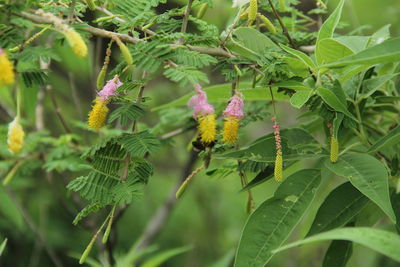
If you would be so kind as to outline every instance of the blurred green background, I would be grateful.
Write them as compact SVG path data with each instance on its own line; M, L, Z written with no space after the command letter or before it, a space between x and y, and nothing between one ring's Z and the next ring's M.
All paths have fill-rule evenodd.
M9 238L6 249L0 260L0 266L53 266L47 254L24 219L20 208L14 204L19 202L40 230L49 244L64 262L65 266L78 266L77 260L69 256L75 253L82 253L93 234L78 226L72 225L73 217L66 212L63 205L67 205L72 196L65 189L59 179L69 180L76 177L71 173L50 177L45 172L36 170L31 175L18 171L8 189L0 185L0 239ZM183 197L174 207L160 234L153 242L160 251L176 247L191 246L190 250L169 260L164 266L222 266L232 258L247 216L246 211L247 193L238 193L241 187L240 178L236 174L223 178L212 178L202 172L196 176ZM189 154L187 147L193 137L194 131L178 137L150 160L155 166L155 171L141 200L132 204L125 213L117 227L117 243L115 250L117 255L126 253L133 244L141 235L158 208L164 203L180 178ZM81 60L73 56L67 46L56 43L55 51L60 58L60 62L53 64L49 74L49 78L64 115L72 126L77 122L85 120L95 94L94 83L102 57L96 58L93 54L101 41L93 38L90 44L91 60ZM346 0L340 33L346 33L356 30L358 35L369 35L386 24L391 24L392 36L400 36L400 0ZM321 265L328 242L293 249L277 254L267 266L308 267ZM152 99L147 103L152 107L168 102L188 92L190 87L182 88L164 78L160 73L148 85L144 95ZM306 233L321 202L329 191L344 180L326 174L317 198L299 226L289 240L299 239ZM353 267L397 266L385 258L368 249L356 245L348 266ZM234 14L230 1L214 0L214 7L207 12L205 19L213 23L223 30ZM35 102L30 100L35 98L39 88L24 88L23 115L26 132L35 132ZM270 121L267 117L265 121L251 124L241 131L240 144L244 145L258 137L272 132ZM64 132L54 112L50 99L45 97L45 127L56 137ZM297 124L299 111L284 103L278 105L278 117L285 128ZM269 181L253 189L256 206L271 196L277 185L274 181ZM10 116L0 113L0 150L6 151L6 131ZM15 108L11 92L1 87L1 105L12 115ZM158 114L150 113L144 118L143 122L151 127L158 123ZM208 72L211 84L222 83L223 79L210 68ZM95 134L78 130L86 141L95 142ZM314 0L300 2L301 8L307 10L316 5ZM331 11L339 0L329 0L328 5ZM4 176L5 163L0 161L0 176ZM113 55L112 65L120 59L116 51ZM210 168L221 166L222 162L214 160ZM168 1L174 4L186 1ZM101 224L101 217L94 223Z

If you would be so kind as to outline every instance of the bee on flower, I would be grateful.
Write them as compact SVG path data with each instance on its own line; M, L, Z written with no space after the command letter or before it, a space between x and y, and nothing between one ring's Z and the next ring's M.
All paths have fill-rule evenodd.
M14 74L13 65L12 63L7 56L4 50L0 48L0 86L5 85L9 85L14 83Z
M229 103L223 113L225 117L224 119L223 138L223 142L227 144L234 144L237 140L239 125L240 120L244 117L244 104L241 93L235 95L231 98Z
M216 117L214 107L208 103L206 92L204 92L199 84L194 85L196 93L193 97L191 97L187 105L193 109L193 116L199 123L198 127L200 136L202 142L208 144L212 143L216 138Z
M123 83L119 79L119 78L116 74L113 79L109 80L103 88L103 89L98 92L98 95L95 100L92 109L89 113L88 119L87 123L90 128L97 131L104 126L107 115L109 111L107 105L111 97L116 95L116 91L118 87L120 87Z

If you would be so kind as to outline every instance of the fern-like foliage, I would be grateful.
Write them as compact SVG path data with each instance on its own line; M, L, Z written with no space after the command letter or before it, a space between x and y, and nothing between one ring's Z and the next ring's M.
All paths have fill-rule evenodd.
M167 69L164 73L165 76L172 81L177 82L178 82L182 85L193 84L202 82L209 83L209 81L206 74L205 73L200 71L193 67L181 66L176 67Z
M141 42L135 45L131 51L137 67L141 68L150 72L154 72L158 70L158 69L165 59L168 59L171 51L170 45L165 44L159 41L154 41L150 42Z
M94 203L91 203L81 210L76 216L73 221L73 224L76 225L84 218L88 216L90 214L96 212L104 206L97 202L92 202Z
M136 120L141 117L145 114L145 110L143 109L143 105L137 104L133 102L125 101L124 102L120 102L121 106L119 107L110 114L109 118L109 122L113 122L119 118L120 120L121 125L125 125L130 121Z
M42 70L32 69L31 70L27 70L20 73L22 77L22 79L26 87L43 86L46 84L47 78L48 78L46 73Z
M206 54L202 54L196 51L192 51L185 49L177 49L174 56L173 57L175 61L179 64L186 65L194 67L199 67L199 68L207 66L211 64L215 64L218 62L215 58L211 56Z
M123 134L119 141L124 149L128 152L134 157L144 157L147 153L152 154L158 151L160 147L160 143L158 139L153 135L147 131L143 131L135 134Z

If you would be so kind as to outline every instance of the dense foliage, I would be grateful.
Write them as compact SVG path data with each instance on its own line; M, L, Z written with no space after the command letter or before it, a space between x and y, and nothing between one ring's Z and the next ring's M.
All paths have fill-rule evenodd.
M197 248L183 245L158 248L153 242L165 226L174 206L189 197L197 179L202 175L224 179L223 184L240 182L248 217L240 236L214 266L263 266L286 249L313 242L328 240L330 244L317 264L324 266L345 266L351 257L354 244L359 244L382 254L381 263L390 266L400 262L400 103L400 91L396 81L400 66L400 38L390 37L390 24L369 35L359 35L358 30L343 35L336 32L343 26L340 22L345 0L340 0L331 13L323 0L312 1L313 8L306 12L299 9L298 0L235 0L229 11L233 14L222 31L207 19L207 12L227 6L223 1L203 0L171 1L163 0L33 1L0 1L0 119L0 173L3 177L0 193L1 233L0 260L9 265L26 266L35 262L40 266L73 266L79 263L94 266L157 266ZM126 220L124 230L117 231L131 207L153 199L145 191L156 172L163 177L163 168L179 169L182 174L164 204L149 221L142 235L135 241L130 222ZM18 254L17 249L29 238L17 233L26 225L37 250L44 250L43 259ZM188 212L187 217L212 225L214 219ZM43 212L49 216L47 226L40 224ZM66 235L65 225L72 222L76 227ZM253 193L267 184L270 192ZM210 263L194 263L188 259L186 266L198 266ZM189 223L174 231L184 231L192 227ZM40 205L51 205L52 211L44 211ZM303 227L300 234L293 231L299 224ZM184 167L177 163L178 159L188 161ZM199 192L198 201L204 201L205 197ZM63 235L72 245L63 244ZM141 220L136 215L128 220ZM220 194L215 191L205 196Z

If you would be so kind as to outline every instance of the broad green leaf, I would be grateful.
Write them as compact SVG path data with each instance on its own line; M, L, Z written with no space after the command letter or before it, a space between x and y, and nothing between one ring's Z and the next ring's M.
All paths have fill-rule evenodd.
M340 36L333 38L333 39L344 45L349 48L352 52L356 53L361 51L365 49L370 39L370 37L366 36Z
M290 54L296 57L300 60L312 70L314 71L316 70L316 66L314 62L309 56L302 52L291 48L282 44L280 44L281 48Z
M333 190L326 198L318 210L318 211L311 227L307 235L308 236L343 226L347 223L362 210L368 201L368 199L349 182L346 182Z
M191 248L185 247L181 247L183 248L177 248L168 250L160 253L154 256L153 256L148 260L141 264L142 267L155 267L159 266L166 261L175 256L183 253L189 250Z
M356 121L358 120L348 111L348 110L345 104L346 103L341 102L339 98L330 90L325 88L318 88L317 91L320 96L321 96L325 103L335 110L341 112L350 118L351 118Z
M370 38L370 40L368 46L370 47L381 43L389 38L390 38L390 24L384 26L374 33Z
M347 66L346 66L342 69L337 69L341 71L340 72L339 81L343 84L359 73L363 71L365 71L371 67L373 65L349 65Z
M354 242L360 244L376 251L384 255L389 257L398 262L400 262L400 255L399 251L400 243L400 236L394 233L379 229L370 228L366 227L348 227L336 229L326 232L321 233L302 240L297 241L281 247L272 253L277 253L284 250L298 246L314 242L330 240L346 240Z
M238 90L242 92L245 100L249 101L262 100L271 100L271 95L268 87L263 87L251 88L251 83L240 83L238 89ZM208 87L204 88L204 90L207 94L208 100L211 102L227 102L231 97L231 83L221 84ZM154 108L153 107L152 111L156 111L161 109L187 105L188 100L194 95L194 90L189 93L173 101ZM277 92L278 89L276 87L272 87L273 94L276 101L283 101L288 99L288 96L281 92Z
M288 80L281 82L272 84L273 87L286 88L292 89L298 91L308 91L313 90L310 88L302 82L297 81L293 80Z
M379 160L367 154L355 153L347 153L340 157L337 163L332 163L329 161L325 161L325 166L337 175L348 178L353 185L362 193L379 206L389 217L394 222L396 221L389 197L388 178L388 173L386 168Z
M245 191L252 188L257 185L267 181L273 178L274 172L274 167L272 166L267 166L264 170L258 173L254 179L253 179L242 188L241 191Z
M240 27L233 31L233 37L229 39L227 46L230 50L244 57L248 58L252 60L256 60L260 57L258 56L264 54L268 48L279 48L274 42L265 35L261 33L257 30L249 27Z
M316 44L316 55L317 61L320 65L323 61L323 59L321 55L320 48L321 50L320 43L321 41L328 38L332 38L335 30L339 22L341 15L343 7L345 1L341 0L336 8L328 18L323 24L320 29L318 33Z
M342 67L348 65L371 65L375 64L400 61L400 51L398 48L400 45L400 37L396 38L390 39L372 47L366 49L358 53L344 58L337 61L331 62L322 66L324 67Z
M320 144L308 133L304 130L299 128L292 128L290 129L282 129L281 132L283 159L285 161L292 161L322 156ZM222 154L214 154L213 157L223 159L229 158L234 159L248 159L260 162L275 162L276 153L275 146L275 136L271 133L256 140L248 146L238 150L229 152Z
M324 62L330 62L335 61L350 55L353 55L354 53L350 48L336 40L332 38L328 38L321 40L319 43L319 56L321 61Z
M4 251L5 248L7 243L7 238L5 238L5 240L1 243L0 248L0 257Z
M397 232L400 233L400 194L398 193L392 193L391 198L391 200L396 217L397 220L396 223Z
M301 108L309 99L313 93L312 91L298 91L291 97L290 101L291 105L297 108Z
M348 241L340 240L333 240L330 245L325 255L322 265L322 267L345 267L352 254L353 249L352 248L352 242Z
M280 246L288 237L304 214L314 198L315 193L320 183L320 170L306 169L297 172L287 178L278 188L272 198L267 200L259 206L249 218L243 230L236 256L234 267L255 267L264 266L273 256L272 251Z
M363 81L363 91L361 96L359 97L365 98L369 97L371 95L383 85L388 81L400 74L400 73L394 73L396 74L391 74L380 76L379 76L375 78L368 79Z
M381 138L376 142L372 145L368 152L372 152L371 153L378 151L383 148L396 144L398 144L400 141L400 126L398 126L392 130L387 134Z

